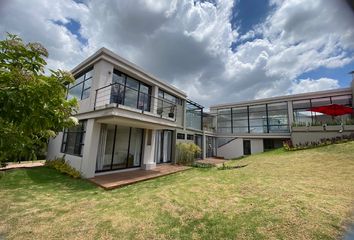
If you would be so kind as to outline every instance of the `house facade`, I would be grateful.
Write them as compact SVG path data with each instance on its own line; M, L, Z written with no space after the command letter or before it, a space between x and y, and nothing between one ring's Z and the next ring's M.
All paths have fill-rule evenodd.
M47 159L53 159L64 155L69 164L81 172L84 177L88 178L116 171L126 171L137 168L152 169L159 163L175 162L175 146L177 142L183 141L197 143L203 150L204 140L202 126L203 107L188 99L184 92L148 74L132 63L120 57L107 49L102 48L71 71L76 80L68 86L68 99L75 97L79 100L79 108L74 116L79 120L79 125L65 130L49 141ZM204 153L198 157L203 158Z
M193 142L201 148L202 152L198 158L215 157L233 158L281 146L284 139L293 139L296 143L327 136L334 136L354 131L349 124L345 125L341 132L335 128L323 132L323 128L312 130L311 126L331 120L324 115L306 111L309 107L335 103L352 106L353 86L351 88L279 97L229 104L214 105L210 107L210 112L206 113L201 105L187 98L185 93L147 73L142 69L105 48L101 48L71 71L76 80L68 86L68 99L76 97L80 105L74 115L80 122L77 126L63 131L49 141L47 159L53 159L64 156L68 163L88 178L118 171L127 171L139 168L148 170L153 169L160 163L174 163L176 159L176 143L181 142ZM349 123L353 117L347 115L341 118L342 122Z
M235 103L215 105L210 107L210 112L217 117L216 135L218 140L217 147L217 155L227 158L234 158L242 156L261 152L282 146L283 141L291 139L294 145L301 144L307 144L313 142L318 142L322 139L340 137L354 133L354 126L353 115L348 114L340 116L334 117L308 110L313 107L326 106L333 104L337 104L349 107L353 107L353 97L354 91L353 80L351 88L339 89L276 97Z

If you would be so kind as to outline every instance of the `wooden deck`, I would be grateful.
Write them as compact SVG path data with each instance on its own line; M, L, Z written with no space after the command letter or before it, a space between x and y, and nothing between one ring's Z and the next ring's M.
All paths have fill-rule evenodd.
M143 181L163 176L186 170L192 168L190 167L177 165L167 164L158 164L155 169L151 170L146 170L140 169L122 172L118 172L110 174L102 175L92 178L88 179L95 184L107 190L109 190L121 187Z

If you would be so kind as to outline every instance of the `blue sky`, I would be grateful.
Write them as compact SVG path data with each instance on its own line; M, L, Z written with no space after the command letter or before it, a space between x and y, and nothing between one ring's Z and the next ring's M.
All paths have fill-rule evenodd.
M251 30L253 26L262 22L263 22L268 15L269 11L273 8L269 5L269 1L265 0L237 0L232 10L232 17L231 22L234 27L239 28L239 33L244 34Z
M36 41L41 43L49 50L48 67L70 70L101 47L105 47L140 66L148 72L186 92L191 99L206 106L214 104L305 92L323 90L349 86L352 77L347 73L354 70L354 14L344 1L312 0L213 0L209 1L185 0L172 1L158 0L138 0L134 1L118 0L63 0L59 1L43 0L23 1L19 0L1 2L0 13L0 32L4 37L6 32L16 33L26 41Z

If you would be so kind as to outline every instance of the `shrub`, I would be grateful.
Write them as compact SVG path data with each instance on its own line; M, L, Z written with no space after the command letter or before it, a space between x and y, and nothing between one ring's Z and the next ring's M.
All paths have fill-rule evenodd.
M48 160L45 162L45 166L55 169L62 173L66 174L74 178L80 178L81 176L80 172L75 169L68 164L65 160L64 157L63 158L59 158L52 160Z
M193 143L178 143L176 146L177 158L176 156L177 162L176 160L177 164L184 164L188 165L193 164L195 159L197 155L201 153L201 151L200 147Z

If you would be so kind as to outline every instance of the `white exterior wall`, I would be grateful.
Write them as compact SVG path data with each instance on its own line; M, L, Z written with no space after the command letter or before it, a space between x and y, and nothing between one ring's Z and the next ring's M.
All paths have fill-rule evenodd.
M259 153L264 151L263 139L250 139L251 145L251 154Z
M87 122L85 138L84 143L84 147L82 165L80 169L80 171L85 178L89 178L94 177L95 173L98 148L100 132L101 124L97 123L94 119L89 119Z
M100 130L100 124L96 123L94 119L90 119L87 121L86 132L84 141L83 152L83 157L62 153L61 154L61 149L63 133L59 133L55 138L50 139L48 146L48 150L47 157L48 160L52 160L59 157L63 157L65 154L65 159L73 168L77 169L81 173L83 177L88 178L94 177L95 173L95 169L99 138Z
M142 168L148 170L152 169L156 167L155 156L155 146L156 130L150 130L151 131L151 135L150 137L148 133L149 129L145 129L144 132L143 150L142 161ZM147 138L151 137L151 143L152 144L148 145L149 139Z
M220 157L224 157L225 159L229 159L236 158L242 156L243 156L243 140L242 138L238 138L218 148L217 149L217 155Z
M263 140L264 139L248 139L238 138L218 148L217 149L217 154L219 157L223 157L226 159L238 158L244 155L243 148L243 140L250 140L251 146L251 154L259 153L264 151Z
M61 153L61 149L63 133L61 131L55 138L51 138L48 145L47 160L54 160L54 159L63 157L65 154L65 160L74 168L81 172L82 162L82 157Z

